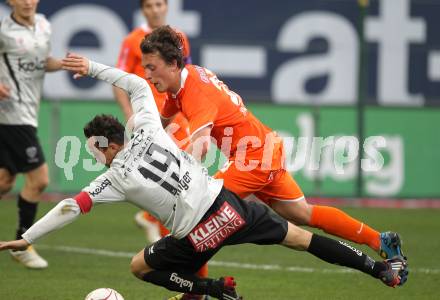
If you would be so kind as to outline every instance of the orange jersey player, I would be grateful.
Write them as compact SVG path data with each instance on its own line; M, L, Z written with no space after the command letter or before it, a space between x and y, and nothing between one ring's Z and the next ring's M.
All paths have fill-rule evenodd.
M167 119L182 111L188 120L192 137L202 137L208 130L219 148L228 159L226 166L214 176L223 179L226 185L243 199L252 194L267 204L271 205L280 200L300 201L304 196L300 188L287 171L283 167L283 151L282 140L273 131L258 120L244 105L240 96L233 92L210 71L199 66L187 65L182 70L182 84L177 94L170 93L162 111L162 117ZM190 151L197 156L203 155L207 150L207 143L201 143L202 139L192 144L194 150ZM197 143L200 147L196 149Z
M215 138L217 145L230 161L223 170L217 173L215 177L224 179L224 185L242 198L253 195L273 208L277 213L293 223L319 228L329 233L362 244L366 244L386 258L401 255L400 240L397 234L388 232L382 234L336 208L325 206L312 205L307 202L302 191L290 174L283 168L283 146L277 134L263 124L245 108L239 95L232 91L210 71L202 67L184 64L181 49L182 37L167 25L155 30L142 43L142 64L145 70L147 79L161 92L168 92L169 96L162 111L164 127L174 114L182 112L188 120L191 137L191 143L186 150L197 157L203 158L207 152L210 143L206 142L211 137Z
M117 67L127 72L132 73L144 78L145 74L141 64L141 60L142 54L140 50L140 45L145 36L151 33L154 28L161 25L165 20L157 17L156 23L151 21L133 30L123 41L117 63ZM174 129L172 136L179 142L188 137L188 125L187 120L180 114L172 121L175 125L170 128ZM147 0L142 2L142 8L147 19L147 20L154 19L155 16L160 14L162 8L156 8L155 6L167 4L165 0ZM114 92L127 120L131 117L132 113L127 96L120 94L124 93L115 87ZM159 112L163 107L167 95L165 93L158 92L156 88L150 83ZM188 39L183 32L179 32L183 38L183 50L185 63L191 63L190 46Z

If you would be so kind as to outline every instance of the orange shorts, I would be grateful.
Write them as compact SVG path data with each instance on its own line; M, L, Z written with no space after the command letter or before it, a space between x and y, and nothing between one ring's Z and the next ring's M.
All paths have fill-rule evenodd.
M227 168L219 171L213 176L216 178L223 179L225 187L236 194L243 199L252 194L265 203L269 205L274 201L283 200L295 200L305 196L296 182L292 177L285 169L271 170L263 170L260 166L250 171L242 171L238 170L234 161L229 161Z

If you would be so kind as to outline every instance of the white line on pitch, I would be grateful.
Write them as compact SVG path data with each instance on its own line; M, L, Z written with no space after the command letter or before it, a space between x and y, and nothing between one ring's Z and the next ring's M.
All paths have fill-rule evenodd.
M286 271L300 273L347 273L358 272L354 270L346 268L335 269L323 268L301 267L294 267L296 266L286 267L275 264L255 264L232 262L212 260L208 264L215 267L225 267L242 269ZM38 245L37 248L70 253L87 254L102 256L129 258L133 257L136 253L132 252L111 251L111 250L87 248L67 246L60 246ZM440 269L430 268L411 268L410 273L436 274L440 274Z

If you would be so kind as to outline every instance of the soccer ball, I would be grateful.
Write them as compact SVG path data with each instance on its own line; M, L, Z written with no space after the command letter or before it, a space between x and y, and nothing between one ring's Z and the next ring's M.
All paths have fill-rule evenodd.
M85 298L85 300L124 300L124 299L121 294L120 294L116 291L110 288L99 288L89 293Z

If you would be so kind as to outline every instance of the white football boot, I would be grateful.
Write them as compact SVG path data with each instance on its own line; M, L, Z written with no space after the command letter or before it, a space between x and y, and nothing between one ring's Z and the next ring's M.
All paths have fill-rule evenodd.
M48 267L48 262L39 255L32 246L29 246L26 250L20 251L10 251L10 253L13 259L22 264L26 267L32 269L43 269Z

